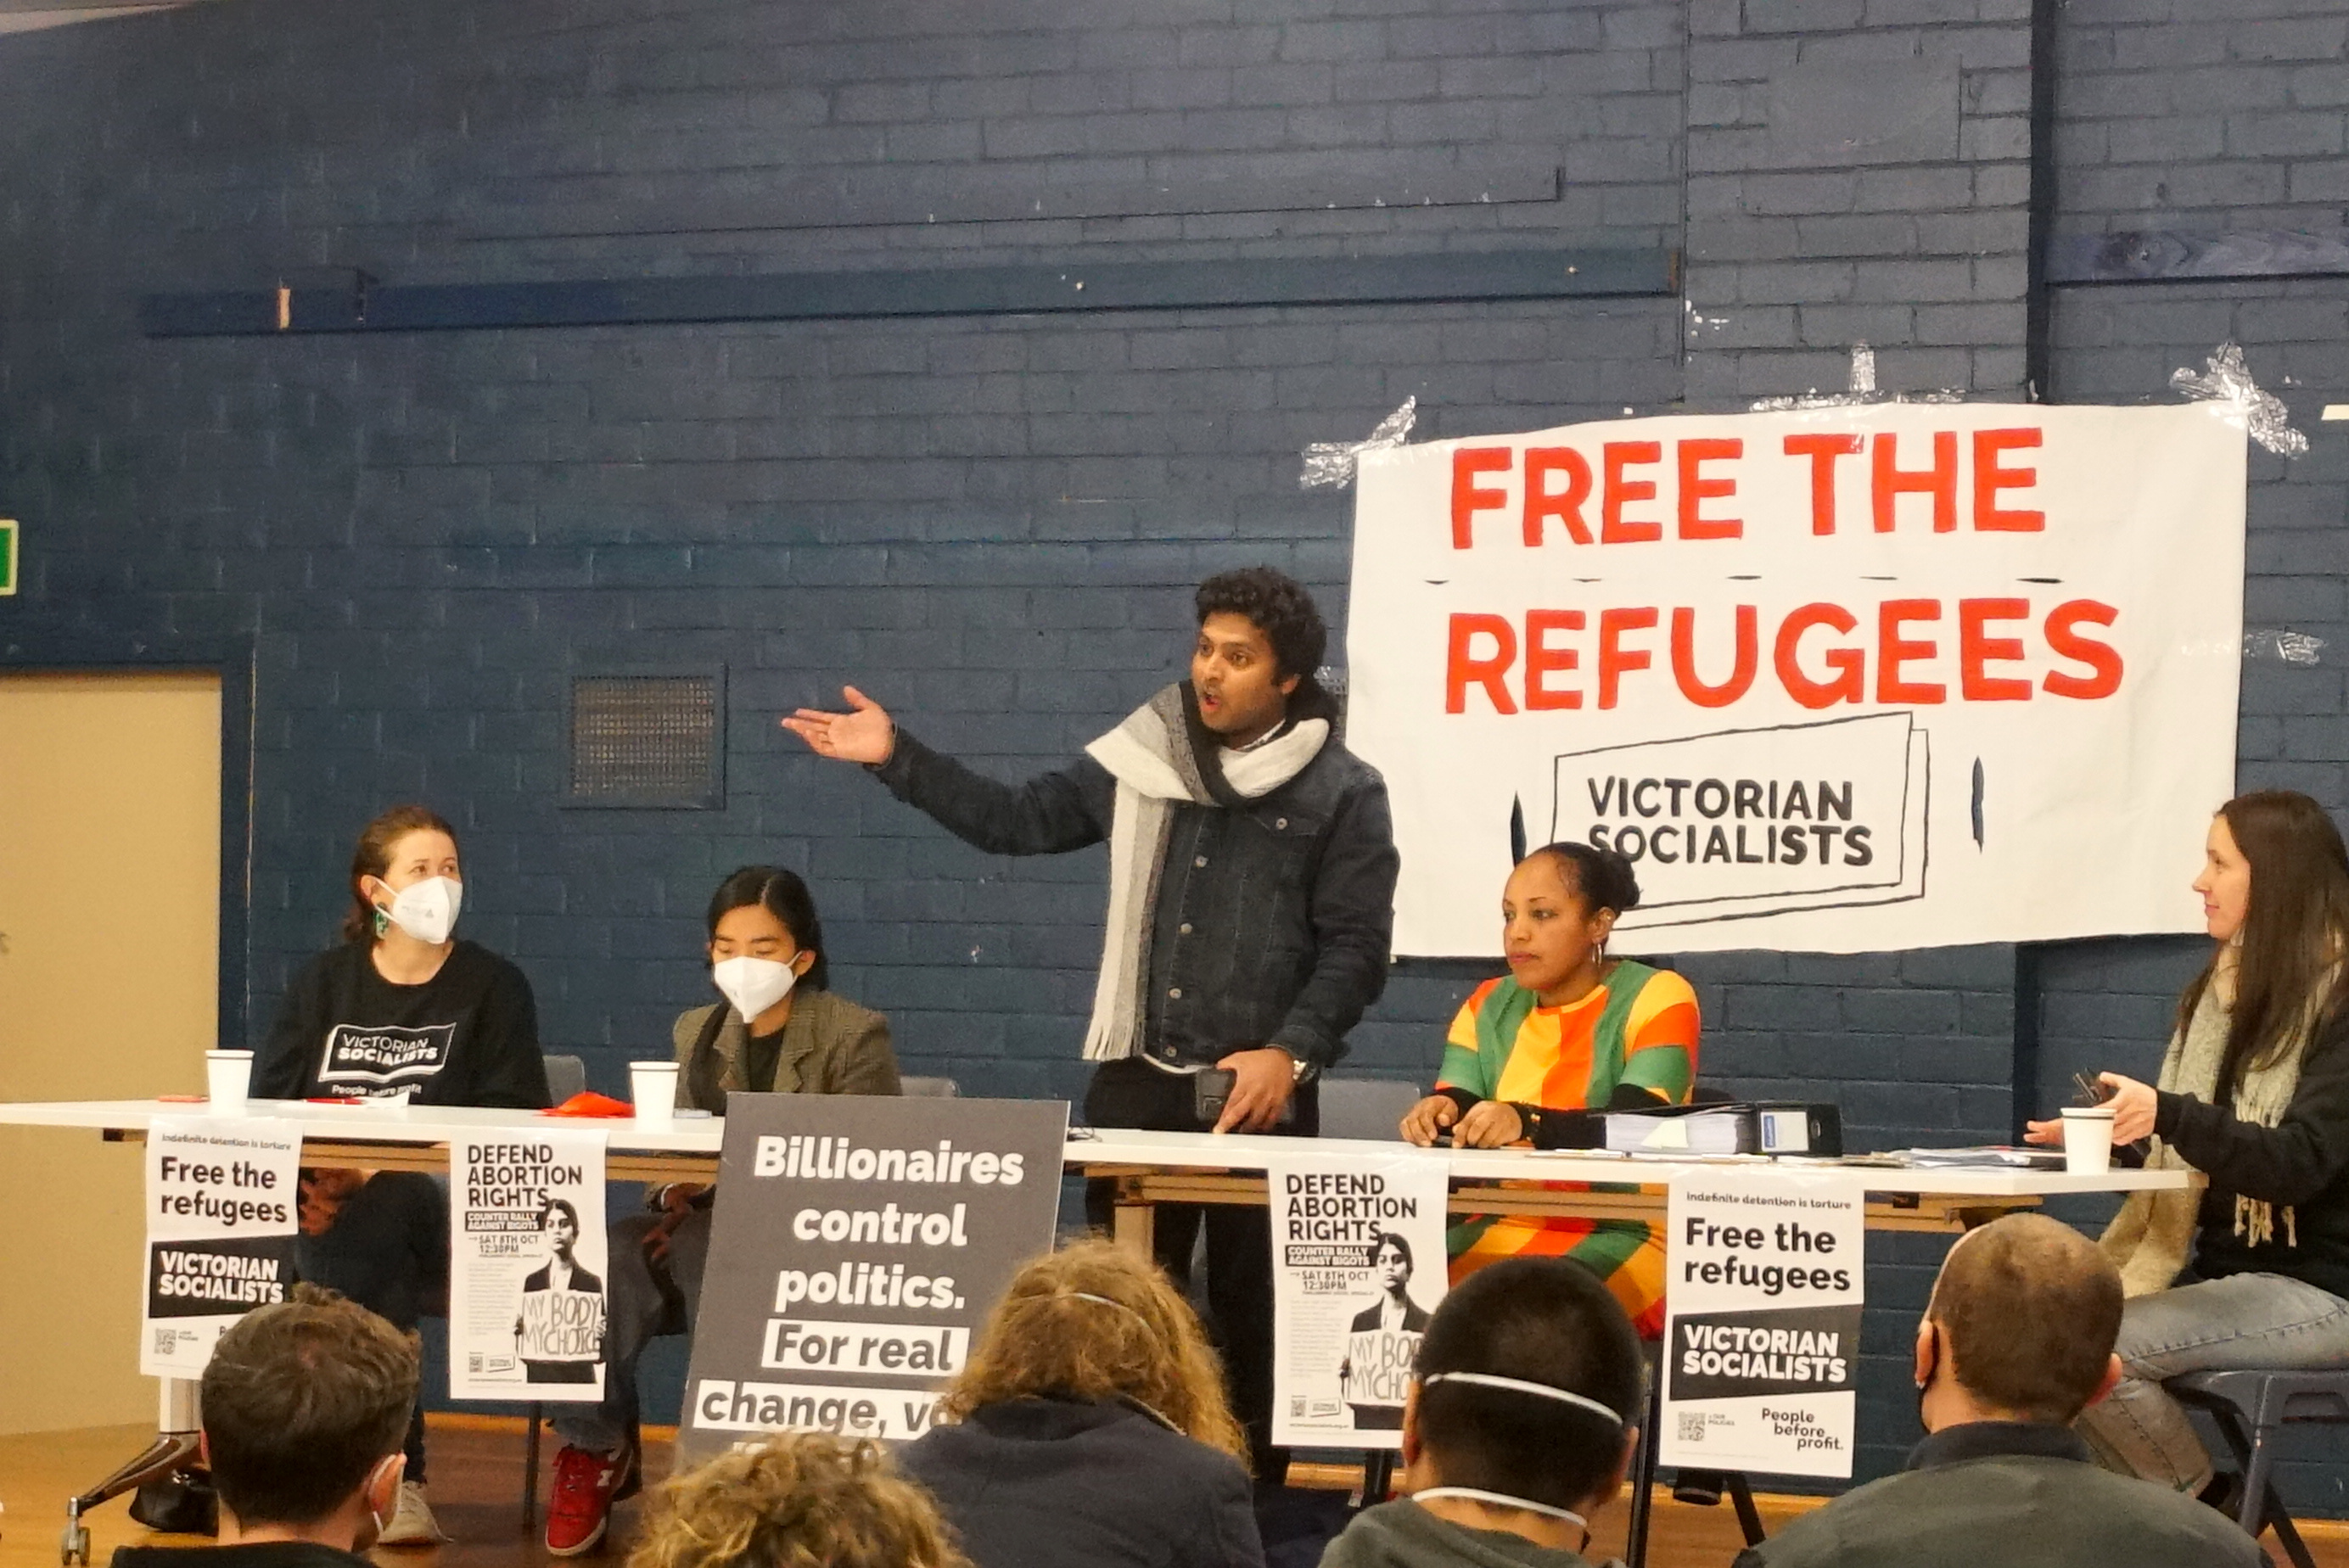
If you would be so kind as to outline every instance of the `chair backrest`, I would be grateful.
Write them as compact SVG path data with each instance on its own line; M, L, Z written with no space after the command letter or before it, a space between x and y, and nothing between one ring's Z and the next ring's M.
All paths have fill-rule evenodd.
M1319 1086L1320 1133L1323 1137L1400 1141L1399 1127L1403 1117L1423 1096L1423 1091L1412 1082L1363 1077L1323 1077Z
M906 1097L960 1098L957 1082L950 1077L900 1076L900 1093Z
M587 1088L587 1078L585 1059L575 1055L545 1055L543 1061L553 1103L558 1105Z

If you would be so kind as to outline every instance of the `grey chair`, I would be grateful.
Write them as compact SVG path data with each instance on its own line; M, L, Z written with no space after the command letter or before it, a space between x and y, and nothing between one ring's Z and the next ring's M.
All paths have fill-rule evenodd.
M900 1076L900 1094L906 1097L936 1098L959 1098L959 1088L956 1080L947 1077L926 1077Z
M2349 1424L2349 1370L2242 1370L2191 1373L2165 1381L2164 1387L2183 1403L2204 1410L2214 1418L2237 1463L2241 1483L2238 1522L2254 1539L2271 1527L2295 1568L2314 1568L2313 1561L2273 1485L2271 1439L2287 1424Z
M1416 1085L1407 1081L1356 1076L1322 1078L1319 1088L1320 1136L1328 1138L1400 1140L1399 1128L1402 1119L1425 1093Z
M584 1058L575 1055L549 1055L543 1057L553 1103L558 1105L587 1088L586 1071Z

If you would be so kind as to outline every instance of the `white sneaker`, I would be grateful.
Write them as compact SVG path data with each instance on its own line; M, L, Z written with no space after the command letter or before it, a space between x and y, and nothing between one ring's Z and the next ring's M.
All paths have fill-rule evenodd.
M384 1526L377 1544L392 1547L419 1547L438 1545L451 1539L440 1530L427 1502L423 1486L418 1481L402 1480L394 1513Z

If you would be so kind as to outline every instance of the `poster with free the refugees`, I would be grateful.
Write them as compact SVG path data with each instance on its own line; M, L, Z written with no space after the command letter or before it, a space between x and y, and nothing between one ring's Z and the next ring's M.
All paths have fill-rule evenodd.
M1865 1211L1862 1186L1848 1175L1742 1165L1680 1176L1669 1183L1665 1345L1660 1460L1664 1465L1840 1478L1851 1476L1864 1285Z
M247 1310L289 1298L295 1277L294 1250L298 1221L300 1130L292 1123L260 1119L189 1117L155 1119L147 1136L146 1189L148 1262L141 1320L140 1369L147 1377L201 1377L220 1336Z

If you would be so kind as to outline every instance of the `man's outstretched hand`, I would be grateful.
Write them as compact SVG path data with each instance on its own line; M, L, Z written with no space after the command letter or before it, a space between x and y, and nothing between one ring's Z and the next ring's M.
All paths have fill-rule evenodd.
M844 715L803 707L780 721L782 727L802 738L816 753L828 758L870 765L885 763L894 750L894 725L886 711L853 686L844 686L843 696L852 710Z

